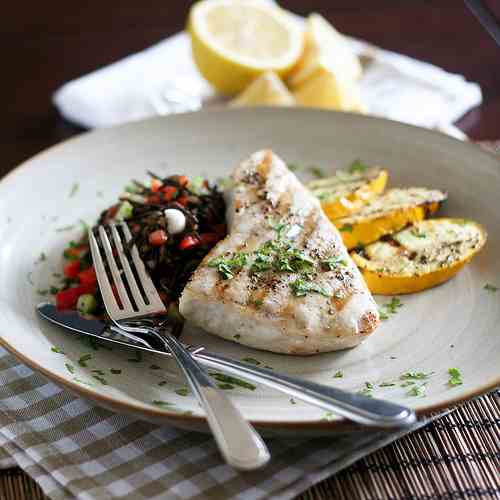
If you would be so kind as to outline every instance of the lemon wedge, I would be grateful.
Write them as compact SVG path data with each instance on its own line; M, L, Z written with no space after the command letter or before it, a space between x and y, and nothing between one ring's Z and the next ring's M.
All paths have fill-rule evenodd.
M331 70L320 59L313 76L309 78L296 89L293 94L299 106L312 107L364 113L368 110L362 101L359 86L357 82L345 76L342 72Z
M295 103L295 99L279 77L274 72L268 71L257 78L240 94L228 104L232 107L240 107L261 105L268 106L293 106Z
M362 69L359 59L350 46L348 40L341 34L325 19L321 15L314 13L307 18L304 36L305 40L304 51L291 73L288 82L291 88L295 89L318 73L323 73L325 67L339 79L347 81L356 81L361 77Z
M247 87L256 77L269 70L285 77L296 63L302 52L303 44L302 29L289 13L264 0L202 0L191 8L188 21L188 30L191 36L193 58L200 72L218 91L230 95L235 95Z

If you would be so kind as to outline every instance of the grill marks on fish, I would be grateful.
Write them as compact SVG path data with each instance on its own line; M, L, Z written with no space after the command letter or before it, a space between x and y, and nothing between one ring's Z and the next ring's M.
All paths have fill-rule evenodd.
M227 217L230 234L220 242L205 259L184 291L180 305L181 311L187 319L213 333L254 347L293 354L311 354L354 346L375 329L378 322L377 308L358 271L351 260L337 231L322 212L318 200L307 191L279 158L269 150L254 154L235 171L231 191L227 192ZM246 265L233 271L233 279L226 279L214 268L208 265L210 260L222 256L230 258L241 251L248 255ZM271 253L272 269L252 271L257 251L261 251L266 242L273 242L274 249ZM328 297L312 289L297 297L290 284L300 279L329 293ZM315 263L308 266L299 256L299 268L295 268L294 252L300 252ZM328 270L322 262L330 258L339 259L341 264ZM287 261L296 271L279 270Z

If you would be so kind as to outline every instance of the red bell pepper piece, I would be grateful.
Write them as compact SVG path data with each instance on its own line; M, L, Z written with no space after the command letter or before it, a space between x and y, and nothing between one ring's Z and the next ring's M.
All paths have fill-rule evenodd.
M154 193L158 192L162 187L163 185L163 183L159 180L155 178L153 178L151 182L151 191Z
M64 253L65 258L72 260L78 260L80 259L89 252L89 248L88 245L77 245L79 246L70 247L65 250Z
M78 277L81 285L87 285L89 286L94 285L97 283L97 279L95 269L93 266L89 267L89 268L82 271L78 273Z
M185 250L198 246L200 243L200 239L197 237L193 235L187 235L183 237L179 243L179 247L181 250Z
M168 236L166 232L162 229L158 229L150 233L148 238L149 242L152 246L161 246L165 244L168 240Z
M181 206L185 207L187 205L189 197L185 195L183 195L178 198L177 198L176 202L180 204Z
M59 291L56 295L56 305L58 309L74 309L76 306L79 297L84 294L95 294L97 290L96 284L92 285L81 285L63 290Z
M64 273L65 277L73 279L77 277L80 271L81 265L79 260L75 260L70 262L64 266Z
M162 190L165 201L169 201L173 200L177 192L177 187L168 185L164 187L163 186Z

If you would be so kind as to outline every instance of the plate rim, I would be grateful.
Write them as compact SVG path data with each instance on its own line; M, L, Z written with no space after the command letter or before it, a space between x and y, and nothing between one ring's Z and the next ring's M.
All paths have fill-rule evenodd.
M183 422L193 426L206 427L206 416L190 415L164 409L154 409L126 402L86 388L63 377L39 364L34 360L25 356L3 338L0 332L0 345L6 349L20 361L49 379L75 393L92 401L103 404L119 412L131 413L157 419L161 418L174 422ZM481 148L474 143L457 139L435 130L428 129L386 118L327 110L304 108L280 108L272 111L279 114L296 113L326 114L339 117L350 116L353 120L389 123L391 127L401 128L432 137L437 137L455 147L459 145L495 161L500 169L500 156ZM0 191L22 171L30 167L32 162L57 150L83 138L113 130L143 125L149 122L175 119L178 115L165 115L139 120L105 128L88 130L66 139L43 150L20 163L0 179ZM305 420L297 422L287 420L281 421L273 421L253 419L249 421L258 428L271 431L282 429L294 430L357 431L367 430L367 426L354 423L340 416L339 419L331 421L321 420ZM424 417L457 405L488 392L500 385L500 373L495 377L462 395L448 398L437 403L425 406L415 410L418 417ZM200 113L216 115L225 114L250 114L265 110L269 113L270 107L255 107L246 109L212 109L183 113L183 117L200 115Z

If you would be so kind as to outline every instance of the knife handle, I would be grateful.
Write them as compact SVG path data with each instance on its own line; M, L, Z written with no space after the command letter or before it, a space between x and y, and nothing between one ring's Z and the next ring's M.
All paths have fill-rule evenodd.
M387 428L411 426L416 420L416 416L413 410L404 406L391 402L368 397L336 388L319 384L280 373L276 373L272 370L240 362L212 353L202 350L192 354L196 359L212 368L217 368L229 373L270 387L293 397L322 408L361 424Z

